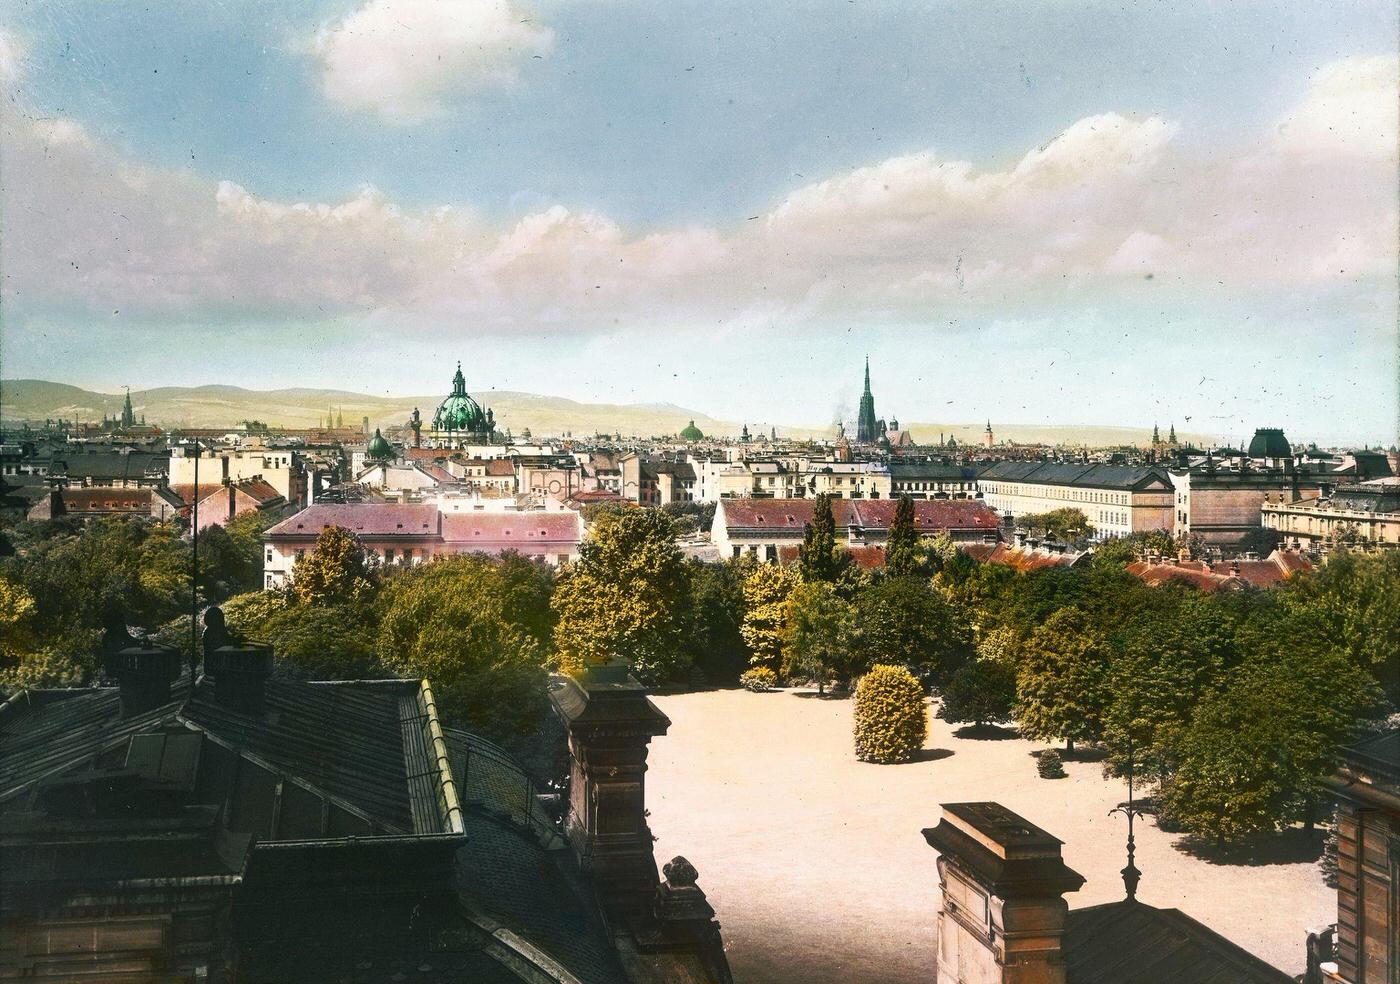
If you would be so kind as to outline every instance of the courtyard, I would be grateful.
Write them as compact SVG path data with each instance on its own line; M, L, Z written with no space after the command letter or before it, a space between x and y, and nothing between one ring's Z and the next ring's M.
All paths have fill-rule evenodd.
M742 984L777 982L927 982L936 957L935 922L939 899L935 854L920 833L938 822L941 802L997 800L1064 841L1064 859L1088 881L1068 902L1077 907L1121 899L1126 830L1123 819L1107 812L1127 796L1123 783L1105 781L1099 763L1067 761L1065 780L1040 780L1031 751L1045 746L1018 738L976 740L957 736L947 723L932 718L924 754L908 765L879 766L858 762L851 752L851 703L793 690L762 694L731 690L655 697L673 723L669 734L652 742L647 798L659 862L681 853L693 862L722 924L734 977ZM1336 921L1336 895L1325 886L1315 861L1285 856L1222 865L1174 847L1181 838L1144 821L1137 828L1137 864L1143 873L1138 897L1151 905L1180 909L1287 972L1302 973L1306 930Z

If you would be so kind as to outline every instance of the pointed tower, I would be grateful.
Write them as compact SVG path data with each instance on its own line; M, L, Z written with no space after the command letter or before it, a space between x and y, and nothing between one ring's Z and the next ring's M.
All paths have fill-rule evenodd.
M136 420L130 396L129 387L126 387L126 392L124 404L121 416L121 426L124 428L129 428L135 425Z
M1153 428L1151 442L1154 446L1160 444L1160 435L1158 426L1154 421L1154 426Z
M876 440L881 434L875 412L874 404L870 381L869 359L867 355L865 364L864 385L864 390L860 401L857 422L857 443L870 443Z
M994 446L994 434L990 419L988 419L984 435L984 446L990 448Z
M1177 445L1177 437L1175 433L1174 422L1173 422L1170 427L1168 439L1168 443L1172 445Z

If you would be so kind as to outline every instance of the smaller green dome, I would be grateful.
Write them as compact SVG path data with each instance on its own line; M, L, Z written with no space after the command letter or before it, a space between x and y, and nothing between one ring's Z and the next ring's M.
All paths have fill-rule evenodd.
M380 429L376 428L375 434L368 444L366 453L368 458L379 459L389 459L395 456L394 448L387 439L383 437Z
M695 425L695 421L692 419L687 427L680 432L680 437L684 440L690 442L699 441L703 439L704 435Z

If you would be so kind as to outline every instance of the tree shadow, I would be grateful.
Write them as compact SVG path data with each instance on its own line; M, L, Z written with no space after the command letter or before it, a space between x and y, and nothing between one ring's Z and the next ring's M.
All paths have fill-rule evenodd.
M840 692L828 691L820 694L815 691L804 690L802 691L791 691L792 695L804 699L837 700L846 700L850 698L850 692Z
M942 748L931 748L920 750L913 755L908 763L915 763L936 761L950 757L955 754L953 750Z
M1321 857L1326 832L1320 828L1308 831L1298 827L1276 833L1259 835L1219 844L1212 839L1193 835L1186 835L1177 840L1174 846L1183 853L1211 864L1242 866L1257 866L1281 864L1314 863Z
M1020 737L1019 731L1014 728L1007 728L992 724L984 724L980 726L974 725L967 725L954 731L953 736L960 739L1001 741Z
M1072 753L1059 746L1052 748L1031 750L1028 754L1032 757L1037 759L1045 752L1054 751L1059 754L1063 762L1101 762L1109 756L1107 750L1101 747L1085 746L1076 747Z

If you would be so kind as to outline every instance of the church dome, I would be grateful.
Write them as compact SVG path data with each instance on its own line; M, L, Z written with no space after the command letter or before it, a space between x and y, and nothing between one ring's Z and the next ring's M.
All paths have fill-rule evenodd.
M455 431L471 433L489 433L491 427L487 415L482 408L466 391L464 378L459 361L458 367L453 379L453 388L451 394L440 404L433 418L433 429L439 431Z
M694 442L703 440L704 436L702 432L695 426L695 421L691 420L688 426L680 432L680 437L687 442Z
M380 429L376 428L375 434L368 444L366 453L368 458L377 459L390 459L395 456L395 452L389 441L383 437Z

